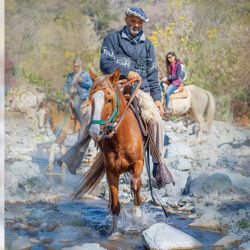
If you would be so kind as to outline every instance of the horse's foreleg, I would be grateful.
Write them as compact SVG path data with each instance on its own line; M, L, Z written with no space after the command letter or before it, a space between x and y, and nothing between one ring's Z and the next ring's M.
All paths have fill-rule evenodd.
M118 186L119 176L113 173L107 169L106 172L107 179L110 191L111 205L111 210L113 217L113 225L112 229L111 234L115 233L118 231L117 224L118 220L118 216L120 212L120 203L118 197Z
M51 146L49 157L48 164L48 170L47 168L48 172L51 172L53 169L53 164L55 152L56 145L54 142Z
M132 172L131 184L131 188L134 194L134 205L136 206L140 206L142 202L140 195L140 190L142 186L141 176L143 167L143 161L138 161L138 162L134 164Z

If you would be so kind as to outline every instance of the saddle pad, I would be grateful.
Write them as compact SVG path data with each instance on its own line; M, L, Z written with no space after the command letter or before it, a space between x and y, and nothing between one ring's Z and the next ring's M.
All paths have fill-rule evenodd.
M185 90L183 90L183 91L175 93L171 95L170 94L170 99L181 99L189 97L188 96L188 92Z

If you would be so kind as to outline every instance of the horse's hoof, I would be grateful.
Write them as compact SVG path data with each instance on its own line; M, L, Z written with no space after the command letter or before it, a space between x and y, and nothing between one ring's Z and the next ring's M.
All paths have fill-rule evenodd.
M142 216L142 212L140 207L136 206L135 205L132 209L133 216L139 218Z
M51 173L53 170L52 166L48 166L47 171L49 173Z
M124 239L123 235L119 232L112 233L112 231L108 238L108 240L120 240Z
M62 160L58 159L57 158L56 163L59 167L63 167L62 166L64 162Z

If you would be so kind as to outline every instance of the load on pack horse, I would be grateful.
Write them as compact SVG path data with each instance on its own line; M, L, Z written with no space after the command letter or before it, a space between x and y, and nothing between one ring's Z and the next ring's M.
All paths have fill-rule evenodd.
M113 222L112 233L117 232L117 222L120 211L120 204L118 194L119 177L123 173L129 172L131 175L131 180L130 184L134 195L134 205L139 207L142 202L140 195L140 190L142 185L141 176L143 170L144 160L144 153L143 136L136 116L130 105L139 89L140 85L139 83L130 99L125 99L121 91L121 87L117 84L120 77L120 70L116 70L113 74L101 76L97 78L92 72L90 75L94 82L90 92L91 110L92 115L91 120L90 133L93 139L97 141L101 151L98 155L95 162L87 173L85 173L74 194L76 198L89 191L93 190L101 180L105 173L107 178L110 194L109 204L113 215ZM160 167L158 172L162 171L160 176L162 185L174 182L172 176L166 168L164 173ZM72 152L76 152L74 148L65 158L72 156ZM133 82L131 79L127 84Z
M37 106L38 124L40 128L47 128L47 123L50 129L55 136L55 140L51 140L51 147L49 152L48 172L51 172L53 169L53 164L56 144L59 144L61 156L66 152L64 145L64 142L67 136L68 135L78 133L80 129L80 123L76 115L74 110L73 110L71 102L68 100L64 100L60 102L56 101L57 100L50 98L45 99L47 100L42 100L41 102L37 102ZM84 114L88 106L88 100L82 104L82 113Z

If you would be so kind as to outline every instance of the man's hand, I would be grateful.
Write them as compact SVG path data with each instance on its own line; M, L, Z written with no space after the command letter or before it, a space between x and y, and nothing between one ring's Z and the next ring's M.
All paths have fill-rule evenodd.
M163 77L161 80L161 82L168 82L168 77Z
M140 75L136 72L132 71L130 71L127 77L128 80L130 80L134 78L137 78L138 80L142 80L141 79Z
M82 80L82 77L78 76L77 79L78 84L82 82L83 78Z
M162 115L163 117L164 111L165 113L164 108L162 102L160 100L156 100L155 103L156 107L159 109L161 117Z

